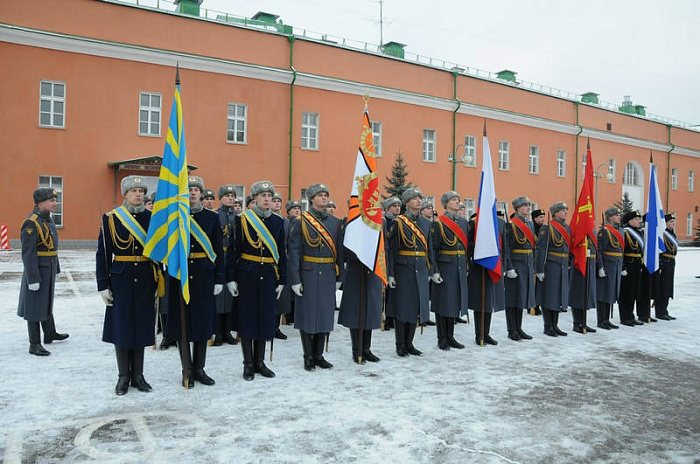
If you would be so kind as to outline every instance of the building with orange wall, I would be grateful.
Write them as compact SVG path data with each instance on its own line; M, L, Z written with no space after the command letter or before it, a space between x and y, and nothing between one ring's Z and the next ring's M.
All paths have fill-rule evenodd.
M408 166L409 180L437 200L444 191L455 188L467 202L478 197L484 123L488 129L497 196L505 203L524 193L543 208L560 199L574 205L581 185L581 164L589 139L597 175L596 188L599 213L628 192L639 210L645 207L651 153L659 171L659 186L666 211L676 211L678 238L688 239L700 214L694 176L700 171L700 132L645 117L639 107L610 109L596 103L595 97L566 98L522 88L509 71L496 78L474 76L459 68L446 68L404 60L400 44L390 44L376 53L298 34L263 13L251 22L199 17L196 2L181 1L178 13L107 0L35 0L30 8L19 2L7 2L0 11L0 79L2 166L0 193L7 200L0 209L0 222L8 225L11 239L18 239L21 222L31 209L31 192L39 185L55 186L61 190L59 221L62 240L95 240L99 215L122 200L117 187L122 176L137 173L158 176L158 158L162 155L174 88L175 65L179 62L189 163L210 189L229 183L240 185L239 195L245 195L253 181L269 178L286 199L300 199L308 184L326 182L343 216L351 185L366 93L381 155L377 162L380 178L388 176L399 150Z

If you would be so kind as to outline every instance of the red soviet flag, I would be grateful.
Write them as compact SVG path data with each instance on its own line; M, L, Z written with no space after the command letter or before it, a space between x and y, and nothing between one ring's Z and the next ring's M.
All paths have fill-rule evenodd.
M587 147L584 179L575 210L570 223L572 240L571 251L574 257L574 265L585 277L587 268L586 263L588 246L587 245L587 240L597 241L594 234L595 224L595 215L593 173L593 164L589 141Z

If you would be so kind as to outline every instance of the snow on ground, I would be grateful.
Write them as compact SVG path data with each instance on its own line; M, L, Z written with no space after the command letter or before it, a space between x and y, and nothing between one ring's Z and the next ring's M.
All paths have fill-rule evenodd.
M145 376L155 390L144 394L132 388L124 397L115 396L116 364L112 345L101 342L103 308L94 283L94 250L61 250L62 271L56 287L55 311L58 330L70 332L70 339L45 346L53 353L45 359L29 355L25 322L15 315L22 267L19 250L0 252L0 354L2 378L0 389L0 455L5 463L34 462L166 463L186 461L201 463L235 462L314 463L336 462L387 463L640 462L700 463L700 352L697 342L700 325L700 250L680 250L675 295L669 310L678 320L585 335L572 334L570 312L561 316L560 325L570 336L553 339L543 335L541 317L525 316L524 329L535 337L532 341L514 342L506 339L504 312L495 315L491 332L500 345L482 348L475 345L472 325L457 325L456 336L468 348L443 352L437 349L434 326L415 338L423 357L399 358L394 351L394 332L375 332L372 349L383 361L358 367L351 360L348 329L336 326L326 358L336 366L330 371L304 372L299 332L283 326L290 339L275 342L273 362L266 362L278 375L273 380L257 376L251 383L242 379L242 357L239 346L209 347L206 370L218 383L210 388L199 384L189 392L182 388L177 350L146 350Z

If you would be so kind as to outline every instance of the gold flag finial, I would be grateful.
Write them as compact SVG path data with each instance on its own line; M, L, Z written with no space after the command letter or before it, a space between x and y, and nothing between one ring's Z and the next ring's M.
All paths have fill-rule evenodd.
M368 109L368 103L370 99L369 93L367 92L366 91L363 95L363 99L365 104L365 109Z

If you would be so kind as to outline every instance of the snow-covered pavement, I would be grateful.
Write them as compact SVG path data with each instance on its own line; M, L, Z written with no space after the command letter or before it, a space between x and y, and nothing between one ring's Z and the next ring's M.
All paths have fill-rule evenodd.
M476 347L472 325L457 325L454 336L468 346L463 350L439 351L433 326L415 338L422 357L399 358L394 351L394 332L375 332L372 349L383 361L358 367L351 362L349 330L336 325L326 358L336 366L330 371L304 372L299 333L290 326L282 327L289 340L275 340L273 362L266 362L278 377L247 382L242 379L242 357L239 346L209 347L206 370L216 381L215 387L197 386L188 392L181 387L179 358L174 347L166 351L146 349L145 376L154 391L144 394L132 388L126 396L115 397L116 363L112 345L101 342L103 308L94 283L94 250L61 250L60 255L62 271L56 286L55 312L58 329L70 333L70 339L45 346L53 353L45 358L28 355L26 323L15 315L22 267L19 250L0 252L0 416L0 459L5 463L33 462L196 463L241 462L290 463L359 462L363 463L640 462L698 463L700 458L700 278L700 249L681 249L676 272L676 296L669 308L677 320L584 335L572 333L570 312L561 316L560 325L570 336L554 338L543 336L541 317L525 316L524 328L535 340L519 342L507 341L504 312L494 317L491 333L500 343L495 347Z

